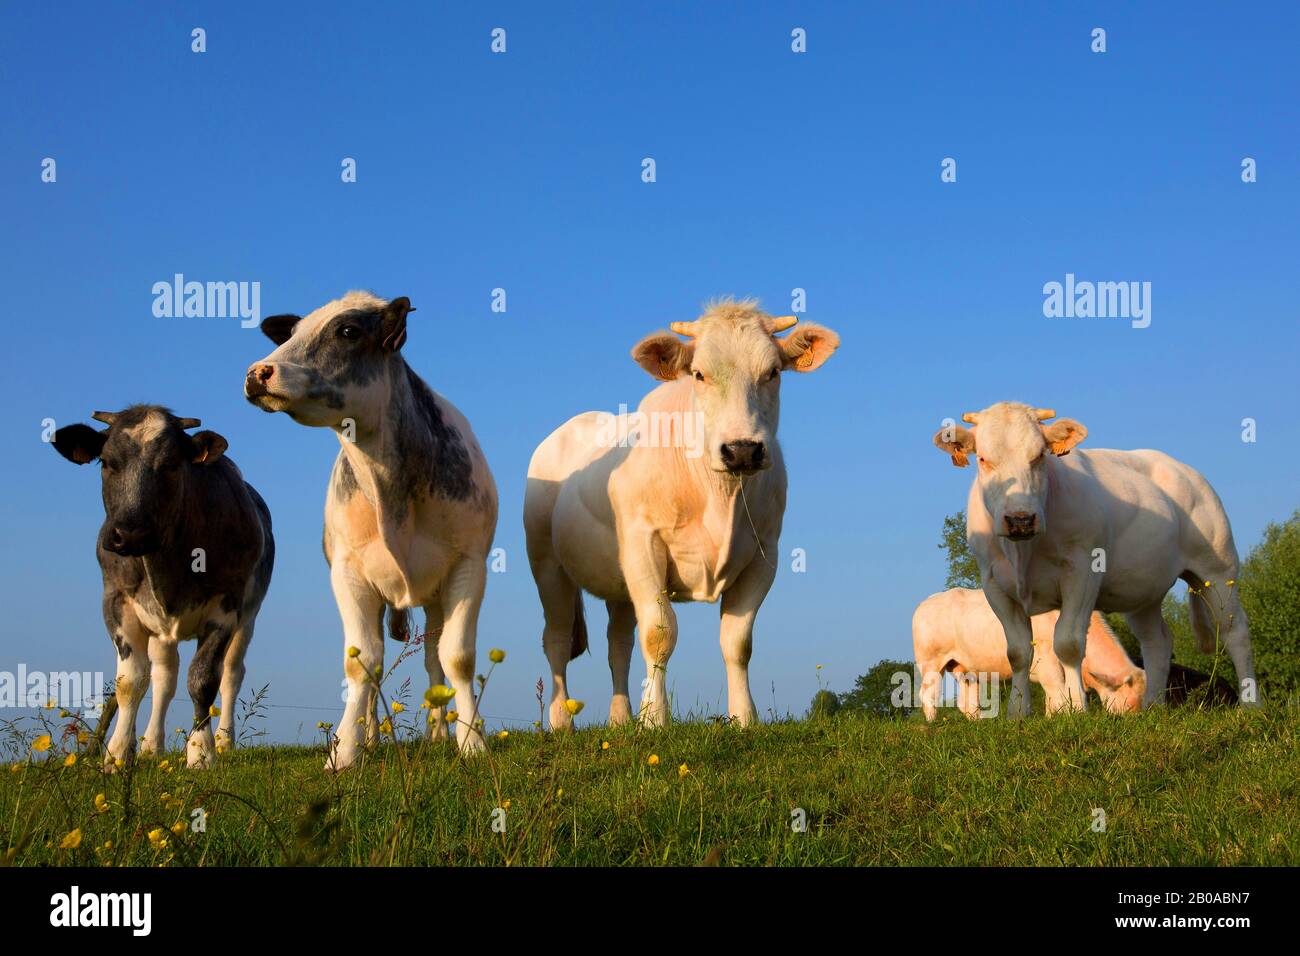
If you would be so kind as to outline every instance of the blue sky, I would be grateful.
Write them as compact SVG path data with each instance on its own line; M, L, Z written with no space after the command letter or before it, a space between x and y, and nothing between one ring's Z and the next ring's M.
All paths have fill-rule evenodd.
M260 282L262 312L305 311L357 286L413 299L407 361L470 417L499 484L506 573L490 576L478 647L507 649L483 711L519 723L536 717L532 684L545 672L539 607L525 557L520 517L526 464L536 443L575 412L636 403L653 383L627 356L633 342L722 294L755 295L780 314L796 287L807 290L807 317L840 331L842 350L817 374L784 381L781 437L791 476L781 572L759 618L751 675L759 711L802 712L821 680L840 691L880 657L910 658L910 611L942 584L941 518L963 506L969 481L929 444L942 419L1009 398L1052 407L1088 425L1090 447L1159 447L1201 469L1222 495L1242 552L1299 505L1300 452L1295 443L1300 128L1296 123L1295 5L1125 4L458 4L346 6L200 3L152 10L88 4L7 6L0 35L2 247L7 303L3 435L0 669L113 670L92 543L102 517L96 474L67 464L39 439L43 418L65 424L139 400L166 404L227 436L231 455L272 507L279 553L250 656L246 689L270 683L270 734L302 740L340 713L341 633L319 545L324 488L337 445L332 435L258 412L241 397L243 372L270 344L232 318L154 318L152 284L172 278ZM679 710L720 712L726 700L714 605L682 608L682 636L668 672ZM1124 319L1044 318L1042 286L1070 274L1097 281L1150 281L1153 323L1140 330ZM571 690L589 704L580 722L605 719L609 696L601 606L589 601L593 653L571 667ZM507 54L489 52L492 28L507 29ZM791 549L807 550L807 573L790 574ZM1107 53L1090 52L1092 28L1107 29ZM357 183L339 181L343 157L357 160ZM489 310L494 287L507 289L508 313ZM192 28L207 29L207 53L191 53ZM944 157L957 160L957 183L939 181ZM1242 158L1257 160L1258 182L1241 182ZM793 28L806 29L808 53L790 51ZM642 158L656 159L657 183L641 182ZM1258 441L1240 440L1244 417L1258 420ZM57 183L41 182L43 158L57 160ZM169 723L189 721L182 689Z

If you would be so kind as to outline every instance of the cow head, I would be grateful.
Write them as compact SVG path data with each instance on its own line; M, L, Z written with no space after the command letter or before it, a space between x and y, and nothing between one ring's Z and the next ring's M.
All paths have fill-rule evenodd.
M388 397L391 377L402 365L399 352L406 339L406 317L413 310L406 296L386 301L364 292L350 292L303 317L295 315L274 315L261 322L262 332L278 346L270 354L247 370L244 389L247 400L268 412L284 412L300 424L321 427L341 427L347 418L357 422L376 421Z
M713 302L697 321L671 323L670 328L688 342L666 332L651 334L636 345L632 357L655 378L670 382L689 375L693 381L695 411L699 414L706 458L712 470L739 475L751 474L772 467L771 445L778 427L781 372L785 371L810 372L821 366L840 344L838 334L821 326L804 322L783 339L776 335L797 325L795 316L774 317L760 310L754 300Z
M1053 410L1033 408L1020 403L1002 402L977 413L965 413L962 420L976 427L970 431L955 424L940 430L934 437L935 445L950 455L955 466L966 467L972 454L977 458L977 480L980 493L996 534L1012 541L1028 541L1045 530L1048 462L1052 456L1064 456L1087 436L1087 428L1072 419L1060 419L1050 425L1043 422L1056 416Z
M116 413L95 411L93 418L109 426L103 431L84 424L69 425L57 430L52 441L57 451L71 462L85 464L97 459L101 461L102 493L106 517L98 541L104 549L125 556L144 556L158 551L168 539L169 531L180 524L188 484L194 469L209 467L221 457L227 447L226 439L213 431L186 432L202 424L195 418L178 418L161 406L136 405Z
M1146 681L1144 669L1134 667L1122 674L1111 674L1093 671L1085 662L1083 676L1085 687L1096 691L1110 713L1134 713L1141 710L1146 688Z

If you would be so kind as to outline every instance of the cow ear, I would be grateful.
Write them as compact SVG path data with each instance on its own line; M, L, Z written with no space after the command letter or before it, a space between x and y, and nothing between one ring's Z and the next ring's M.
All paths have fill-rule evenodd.
M958 425L952 425L939 430L935 435L933 440L936 447L950 454L953 464L958 467L965 467L969 464L968 455L975 452L975 440L974 433Z
M1044 438L1048 443L1053 454L1057 456L1064 456L1087 436L1087 429L1080 423L1071 419L1060 419L1050 425L1041 426Z
M383 347L390 351L399 351L406 340L406 321L408 313L416 310L411 305L408 297L403 296L391 300L385 307L382 314Z
M283 314L268 317L261 322L260 327L264 334L274 343L278 346L284 344L290 337L296 324L301 321L301 317L293 314Z
M78 423L58 429L53 436L52 443L57 451L68 460L80 465L88 463L99 457L107 436L107 431L101 432L87 425Z
M193 450L192 462L198 464L210 464L219 459L228 447L228 441L218 433L208 430L202 430L190 436Z
M840 340L838 334L828 328L812 323L800 323L789 336L776 340L783 353L785 368L801 372L810 372L821 366L839 346Z
M633 348L631 355L638 364L653 376L663 381L674 381L690 368L694 352L694 342L683 342L675 336L666 332L652 334L643 339Z

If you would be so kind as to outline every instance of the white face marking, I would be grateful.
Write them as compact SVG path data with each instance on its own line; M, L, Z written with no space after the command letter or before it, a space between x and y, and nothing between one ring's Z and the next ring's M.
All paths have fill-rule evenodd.
M160 412L154 411L137 424L125 430L124 434L132 439L143 448L161 435L167 427L168 423L164 415Z

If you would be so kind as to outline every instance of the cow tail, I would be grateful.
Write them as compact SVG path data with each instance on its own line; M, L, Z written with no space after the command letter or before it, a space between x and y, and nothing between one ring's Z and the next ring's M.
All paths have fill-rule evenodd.
M389 607L387 617L389 637L397 641L404 643L408 642L410 637L410 614L408 609L400 609Z
M581 588L575 588L575 600L572 637L570 660L575 659L588 650L588 639L582 592Z

